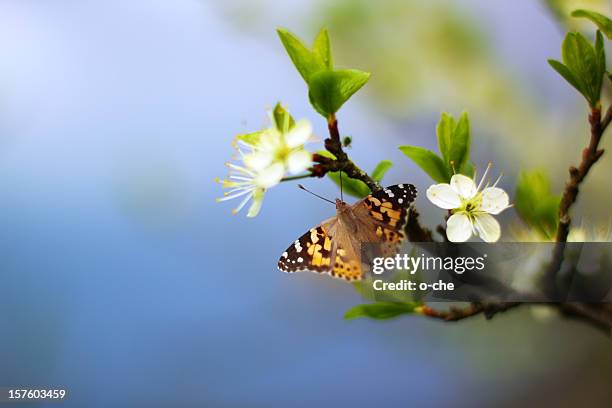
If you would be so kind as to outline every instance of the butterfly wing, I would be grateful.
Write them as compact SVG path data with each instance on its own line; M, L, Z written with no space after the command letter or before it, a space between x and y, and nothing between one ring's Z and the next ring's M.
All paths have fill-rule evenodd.
M408 208L416 197L416 188L410 184L398 184L379 191L368 196L351 207L352 217L348 218L352 224L349 228L334 217L311 229L294 242L281 256L278 262L278 268L284 272L312 271L351 281L360 280L363 276L360 249L362 243L383 243L381 256L387 256L397 251L397 247L404 237L403 228L407 219Z
M348 238L335 217L311 229L291 244L281 256L278 262L279 270L289 273L304 271L329 274L330 276L351 281L361 279L362 272L360 263L358 261L358 254L355 254Z
M399 184L384 188L366 197L355 205L354 211L357 218L366 218L370 220L377 236L381 242L386 242L399 243L405 236L403 229L407 220L408 210L410 206L414 201L417 195L417 191L414 185L410 184Z
M328 233L329 227L335 223L331 220L311 229L290 245L281 256L278 262L278 267L281 271L290 273L299 271L308 270L321 273L329 273L331 268L332 252L332 240Z
M367 246L364 263L376 257L390 257L395 256L401 243L405 237L404 228L406 224L410 205L414 202L417 194L416 188L411 184L398 184L383 189L366 197L354 206L355 217L363 221L362 231L355 236L362 243L371 243L376 245ZM376 234L374 240L368 236L372 231Z

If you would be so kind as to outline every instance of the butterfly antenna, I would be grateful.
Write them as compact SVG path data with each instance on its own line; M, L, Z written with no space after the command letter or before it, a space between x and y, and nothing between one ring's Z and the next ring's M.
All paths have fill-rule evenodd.
M342 175L342 171L339 172L340 182L340 189L341 197L341 201L344 202L343 197L343 188Z
M319 198L323 200L331 203L335 205L335 202L332 201L317 194L316 194L309 190L305 188L302 184L298 184L298 188L299 188Z

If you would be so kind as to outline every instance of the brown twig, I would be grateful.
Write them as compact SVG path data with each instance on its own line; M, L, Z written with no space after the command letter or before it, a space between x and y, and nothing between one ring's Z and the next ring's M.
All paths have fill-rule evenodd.
M610 303L561 303L557 305L559 309L564 316L586 322L598 329L603 331L607 336L612 336L612 312Z
M577 199L579 192L579 187L588 174L590 169L600 158L604 154L604 149L598 149L603 135L612 118L612 107L611 105L602 121L601 114L601 107L592 108L589 116L590 130L590 138L589 145L583 150L581 164L577 167L571 165L569 169L570 177L566 184L562 197L559 209L559 223L556 236L556 243L551 262L543 275L542 280L545 284L545 291L553 298L557 296L556 276L561 267L563 262L566 244L570 229L571 224L570 209Z
M312 171L313 176L322 177L329 172L341 171L351 178L361 180L374 192L381 190L382 186L375 180L370 177L366 172L362 170L351 160L343 149L337 122L335 115L330 115L328 119L328 128L330 136L324 142L326 150L334 155L335 159L316 154L313 157L313 161L317 163L313 166Z
M480 315L484 315L486 319L490 319L497 314L503 312L516 308L522 305L547 305L558 310L563 316L577 320L587 324L601 331L608 336L612 336L612 307L610 303L534 303L508 302L498 302L496 303L473 303L463 308L452 307L446 310L440 310L434 309L428 306L423 306L420 311L424 316L448 322L453 322Z
M612 123L612 104L608 109L606 114L601 123L602 130L602 134L603 134L610 123L611 121Z
M317 177L323 177L329 172L333 172L342 171L350 178L361 180L369 187L372 192L376 192L382 189L381 185L364 171L359 168L348 156L344 150L342 144L337 120L334 115L329 115L328 122L329 138L325 139L324 143L327 151L333 154L334 158L327 157L319 154L313 154L313 160L316 164L311 169L311 175ZM420 225L419 220L419 213L414 207L410 207L406 230L409 240L413 242L429 242L433 241L432 234L430 230Z
M419 221L419 214L415 207L411 206L409 211L408 218L405 229L407 236L408 240L412 242L433 242L432 230L422 226Z
M582 151L582 159L579 167L571 166L569 169L570 177L566 185L561 201L559 209L559 224L556 237L556 242L566 242L571 223L570 208L577 199L579 191L579 186L588 174L590 169L600 158L605 153L603 149L598 148L604 132L612 117L612 105L608 110L603 122L601 116L601 108L592 108L589 116L589 120L591 131L591 135L589 145Z
M475 302L464 308L452 307L446 310L440 310L434 309L428 306L423 306L421 310L422 314L429 317L446 321L457 321L478 315L484 314L487 319L491 319L496 313L504 312L510 309L522 305L518 302L506 302L484 303Z

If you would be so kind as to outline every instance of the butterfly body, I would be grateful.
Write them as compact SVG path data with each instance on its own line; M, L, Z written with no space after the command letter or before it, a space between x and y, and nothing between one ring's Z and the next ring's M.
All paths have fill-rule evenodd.
M341 200L336 199L336 216L324 221L301 236L281 255L278 264L279 269L284 272L294 272L307 270L319 273L323 273L350 281L360 280L363 276L361 261L361 244L366 243L380 243L382 250L389 252L397 249L404 237L403 228L406 222L409 207L416 197L416 188L409 183L391 186L370 195L352 205L347 204Z

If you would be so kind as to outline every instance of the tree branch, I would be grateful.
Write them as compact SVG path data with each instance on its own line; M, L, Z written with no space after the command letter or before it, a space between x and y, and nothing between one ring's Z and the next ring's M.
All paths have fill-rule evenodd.
M603 122L601 118L601 108L592 108L589 117L589 122L591 126L591 135L589 145L582 151L582 160L578 168L571 166L569 169L570 177L566 185L559 208L559 224L556 237L556 242L566 242L571 223L570 212L570 208L577 199L580 185L588 174L590 169L599 159L604 153L603 149L598 148L604 132L612 117L612 105L608 110Z
M421 310L422 314L429 317L446 321L458 321L481 314L484 314L487 319L491 319L496 314L519 306L523 303L515 302L481 303L475 302L464 308L460 308L452 307L447 310L437 310L427 306L423 306Z
M324 142L326 150L333 154L336 159L333 159L316 154L312 158L317 164L312 169L313 176L322 177L329 172L341 171L351 178L361 180L374 192L381 190L382 186L375 180L357 166L355 164L344 151L340 138L338 123L334 115L330 115L328 119L328 128L330 136Z
M369 188L373 192L381 191L382 187L379 183L362 170L351 160L343 149L337 120L334 115L329 115L328 122L329 138L325 139L324 143L327 151L333 154L335 158L331 158L316 154L313 155L313 160L316 164L311 168L311 176L322 177L329 172L334 172L341 171L351 178L363 181ZM420 225L418 212L413 206L410 207L406 229L409 240L413 242L432 242L433 238L430 230Z
M612 120L612 104L608 109L606 115L602 121L601 125L602 129L602 135Z
M447 310L437 310L427 306L421 307L421 312L424 316L448 322L453 322L480 315L484 315L486 319L490 319L497 314L503 312L516 308L522 305L546 305L557 309L563 316L577 320L587 324L601 331L607 336L612 337L612 305L609 303L532 303L510 302L499 302L495 303L473 303L463 308L452 307Z
M559 309L564 316L582 321L588 323L598 329L603 331L607 335L612 337L612 305L609 303L561 303L557 305Z
M552 259L542 278L546 285L545 290L553 299L557 294L556 276L563 263L565 248L571 225L570 209L577 199L579 192L579 187L588 174L590 169L599 159L604 153L604 149L598 149L603 135L612 118L612 106L610 106L603 120L601 118L601 107L592 108L588 119L590 124L591 134L589 144L582 152L582 160L579 167L571 166L569 169L570 177L566 184L562 197L559 209L559 223L556 236L556 243L553 253Z
M552 259L545 271L543 278L546 293L553 299L557 296L556 276L563 262L566 243L571 224L570 209L577 200L580 186L588 174L592 166L600 159L604 152L599 146L603 135L606 129L612 121L612 106L610 106L602 120L600 108L592 108L589 117L591 133L589 144L582 152L582 160L578 167L571 166L569 169L570 177L566 184L562 197L559 209L559 225L557 230L556 241ZM612 305L608 303L549 303L550 307L555 307L565 316L585 322L604 332L607 336L612 336ZM424 306L422 312L425 316L446 321L457 321L484 313L488 320L496 314L524 304L534 304L534 303L500 302L498 303L473 303L464 308L451 308L445 311L440 311Z
M411 206L409 210L407 223L406 224L405 230L407 234L407 237L410 242L434 242L431 230L422 226L419 221L419 214L415 207Z

